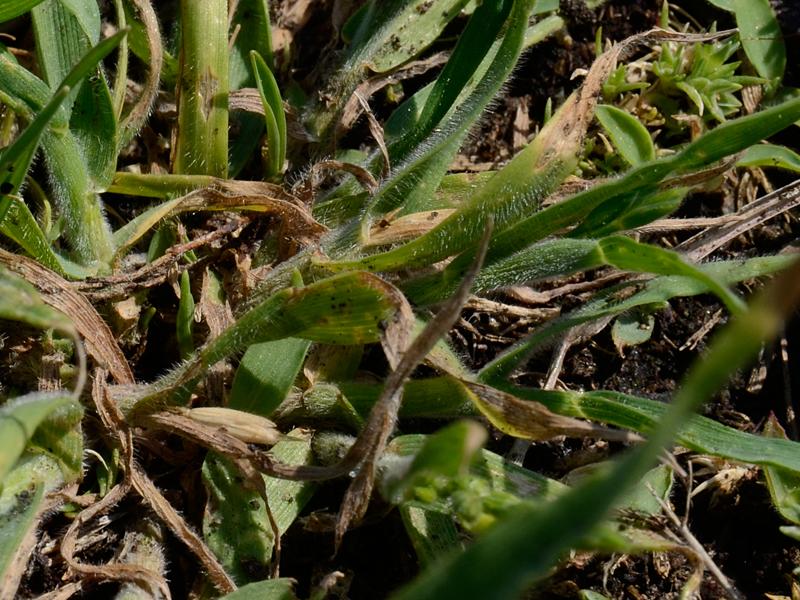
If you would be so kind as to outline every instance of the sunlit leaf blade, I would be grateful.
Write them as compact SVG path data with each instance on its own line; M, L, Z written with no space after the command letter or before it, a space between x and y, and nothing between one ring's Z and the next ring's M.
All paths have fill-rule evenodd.
M757 144L745 150L741 157L737 162L737 166L748 167L774 167L796 172L800 172L800 155L787 147L771 144Z
M701 168L725 157L743 150L789 126L800 118L800 98L795 98L772 108L722 124L686 147L676 155L659 159L633 168L620 177L547 207L512 224L507 230L498 232L491 240L485 263L486 268L502 258L516 253L526 246L539 241L563 228L575 225L602 204L630 202L630 194L654 194L657 190L657 184L671 173L682 173ZM449 289L472 260L472 254L468 252L455 258L439 276L441 289ZM434 285L435 277L425 282L418 293L414 291L414 302L437 295L430 290ZM378 257L412 254L405 249L413 246L408 244Z
M45 0L5 0L0 6L0 23L8 21L26 13Z
M128 399L124 408L129 409L136 405L139 411L163 402L165 395L170 397L172 402L183 402L179 389L185 391L211 366L220 360L248 348L253 344L292 337L333 344L361 344L379 341L383 332L399 309L403 298L397 289L371 274L358 272L337 275L303 287L282 289L242 315L236 323L195 353L186 363L144 391L142 395Z
M232 386L228 407L265 416L269 416L284 400L303 364L310 341L296 338L287 338L279 340L252 345L246 351L239 364Z
M3 443L0 447L0 485L4 484L7 475L24 451L30 439L41 422L50 414L57 409L75 401L69 395L62 392L54 393L42 393L28 394L8 402L0 408L0 439Z
M614 145L626 162L635 166L653 160L655 156L655 149L649 133L639 120L627 112L610 105L599 105L596 110L597 117Z
M440 0L429 5L413 0L396 0L390 3L371 2L362 17L358 30L355 32L345 65L342 69L357 68L366 65L373 71L378 72L388 71L421 52L437 38L448 22L458 15L461 8L468 0ZM498 0L493 0L491 4L498 4Z

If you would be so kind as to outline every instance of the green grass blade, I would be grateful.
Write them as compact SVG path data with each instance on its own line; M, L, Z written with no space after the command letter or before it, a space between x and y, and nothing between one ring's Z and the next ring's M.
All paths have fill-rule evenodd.
M251 51L250 56L253 71L264 108L268 142L269 156L267 175L272 176L278 175L282 172L286 156L287 135L285 115L281 95L275 78L264 59L257 52Z
M57 91L16 140L0 154L0 192L4 194L16 194L27 173L39 144L42 135L68 95L71 88L64 86ZM3 197L0 201L0 221L2 221L9 200Z
M180 282L180 295L178 309L176 317L176 335L181 358L186 359L194 350L193 332L195 305L191 290L191 281L189 275L189 271L185 270L181 275Z
M627 112L610 105L599 105L596 110L597 118L623 159L631 165L636 166L655 159L655 148L649 133L639 120Z
M373 275L361 272L353 272L328 278L305 287L284 289L272 295L241 316L237 322L201 349L183 365L148 388L139 396L125 399L123 409L145 411L162 403L166 396L173 402L183 402L182 395L198 377L217 362L258 343L292 337L333 344L361 344L379 341L388 322L400 307L401 296L397 290Z
M748 167L774 167L796 172L800 172L800 155L787 147L771 144L760 144L749 147L737 162L737 166Z
M45 0L7 0L0 5L0 23L8 21L24 14L28 12L36 6Z
M228 25L227 2L223 0L212 0L205 3L202 10L198 10L196 3L191 0L182 0L180 4L182 25L178 107L178 131L172 172L180 174L203 174L226 178L228 168Z
M206 509L203 524L204 538L232 578L240 585L269 576L274 544L274 536L262 498L258 492L242 487L240 472L229 461L212 453L205 460L202 472L204 483L209 494L209 503ZM298 482L263 476L271 509L279 531L282 535L295 520L315 491L316 484L309 482ZM270 454L283 463L296 465L311 464L313 457L310 440L285 440L274 446Z
M255 344L249 347L240 361L232 386L228 407L268 417L285 399L293 384L304 362L310 344L308 340L293 338Z
M506 230L495 235L490 243L484 270L498 260L516 253L522 248L539 241L563 228L575 225L603 204L626 204L631 202L631 195L656 194L658 183L673 172L685 173L705 167L725 157L743 150L789 126L800 117L800 97L749 116L726 122L687 146L678 154L635 167L619 178L557 203L515 223ZM455 258L440 276L442 289L448 289L470 263L471 254L467 252ZM403 259L416 248L408 244L393 251L378 256L378 262L385 262L384 257L396 259L400 255ZM425 283L415 301L434 296L432 279ZM420 246L419 239L414 245Z

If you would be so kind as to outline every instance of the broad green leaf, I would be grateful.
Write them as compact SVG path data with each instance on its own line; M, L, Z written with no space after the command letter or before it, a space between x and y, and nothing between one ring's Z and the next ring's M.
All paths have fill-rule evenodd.
M310 341L296 338L286 338L278 340L256 344L249 347L240 361L232 386L228 407L268 417L285 399L303 364Z
M607 105L599 105L596 109L597 118L624 160L631 165L636 166L655 159L655 148L649 133L642 123L629 113L613 106Z
M209 501L203 523L204 538L230 575L240 584L267 577L274 547L273 533L262 498L258 493L243 486L241 476L232 464L223 458L211 453L203 464L203 479L209 494ZM315 491L317 485L311 482L293 481L263 476L273 516L281 535L288 529ZM295 440L283 440L273 447L270 453L275 459L284 463L297 465L310 464L313 456L309 439ZM303 434L299 431L290 432L290 436Z
M242 586L235 591L220 598L220 600L297 600L297 596L293 593L293 588L295 584L295 580L288 578L279 578L255 582Z
M781 30L773 10L768 0L731 0L741 43L746 55L760 76L771 81L776 88L783 76L786 64L786 51Z
M795 172L800 172L800 155L787 147L771 144L757 144L745 150L741 157L737 162L737 166L750 167L774 167L789 170Z
M286 154L287 135L285 114L283 107L283 103L277 83L274 76L264 60L257 52L251 51L250 56L251 64L264 109L267 132L269 156L267 175L272 176L280 174L283 170Z
M0 485L4 485L6 477L24 451L30 439L41 422L50 414L57 409L75 401L69 394L59 393L31 393L8 402L0 408L0 439L3 443L0 447Z

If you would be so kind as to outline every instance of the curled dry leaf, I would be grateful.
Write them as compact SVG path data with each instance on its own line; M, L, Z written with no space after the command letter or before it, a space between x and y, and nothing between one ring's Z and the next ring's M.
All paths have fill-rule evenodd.
M180 414L198 422L214 427L223 428L231 435L244 442L271 446L277 443L282 437L274 422L259 415L222 407L202 407L191 409L179 409Z
M157 223L166 217L187 212L206 211L242 211L275 214L281 218L280 245L286 256L293 254L300 245L310 245L316 242L327 229L314 219L306 207L297 199L284 191L278 186L263 182L215 179L209 187L193 191L179 198L165 202L147 211L135 219L115 234L118 253L129 247L149 231Z
M538 402L520 399L510 394L483 384L461 379L462 384L472 393L474 404L493 425L503 432L518 438L540 441L552 439L559 436L578 437L592 437L625 442L643 441L641 437L633 433L609 428L554 413Z

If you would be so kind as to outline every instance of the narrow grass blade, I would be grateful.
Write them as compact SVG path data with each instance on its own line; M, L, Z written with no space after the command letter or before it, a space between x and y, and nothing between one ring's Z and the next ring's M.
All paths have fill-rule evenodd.
M764 470L765 479L771 496L773 505L784 519L792 523L793 531L798 531L797 526L800 526L800 473L786 470L778 467L766 466ZM774 415L770 415L764 429L765 437L783 440L787 440L786 434ZM791 537L797 538L797 534Z
M176 335L181 356L184 360L194 351L193 330L194 322L195 302L191 290L191 284L188 269L181 274L180 283L180 295L178 309L176 317Z
M599 298L590 302L580 309L548 323L533 334L510 348L485 366L479 373L480 380L494 385L499 384L528 356L536 349L554 340L556 336L580 324L606 316L613 316L640 306L663 306L670 298L692 296L710 291L709 287L700 280L677 276L657 277L643 284L635 284L632 296L626 286L609 290ZM776 256L737 261L727 261L707 264L698 267L726 285L752 278L772 274L792 264L792 258L787 256Z
M283 402L291 388L304 362L310 343L307 339L287 338L280 340L255 344L249 347L240 361L232 386L228 407L268 417Z
M750 167L772 167L779 168L795 172L800 172L800 155L787 147L771 144L758 144L751 147L744 151L741 157L737 162L737 166Z
M250 56L251 64L263 105L268 143L269 155L267 176L277 176L282 172L286 156L286 146L287 142L286 121L281 95L275 78L264 59L257 52L251 51Z
M627 112L610 105L599 105L596 110L598 120L609 136L612 142L624 160L631 165L636 166L655 159L655 148L649 133L639 120Z
M749 116L726 122L690 144L677 154L635 167L619 178L557 203L514 223L504 231L499 231L491 240L484 271L503 258L519 252L521 248L539 241L566 227L573 226L603 204L630 203L632 194L655 194L659 182L672 173L685 173L705 167L725 157L743 150L789 126L800 117L800 98L796 98L779 105ZM438 277L441 291L449 289L470 262L472 255L468 252L456 257ZM387 258L400 262L408 256L423 254L413 247L422 243L418 240L414 243L374 257L382 269ZM416 290L406 286L414 301L434 301L436 285L435 278L429 278ZM641 204L643 211L647 206L646 202ZM653 195L654 200L661 197Z

